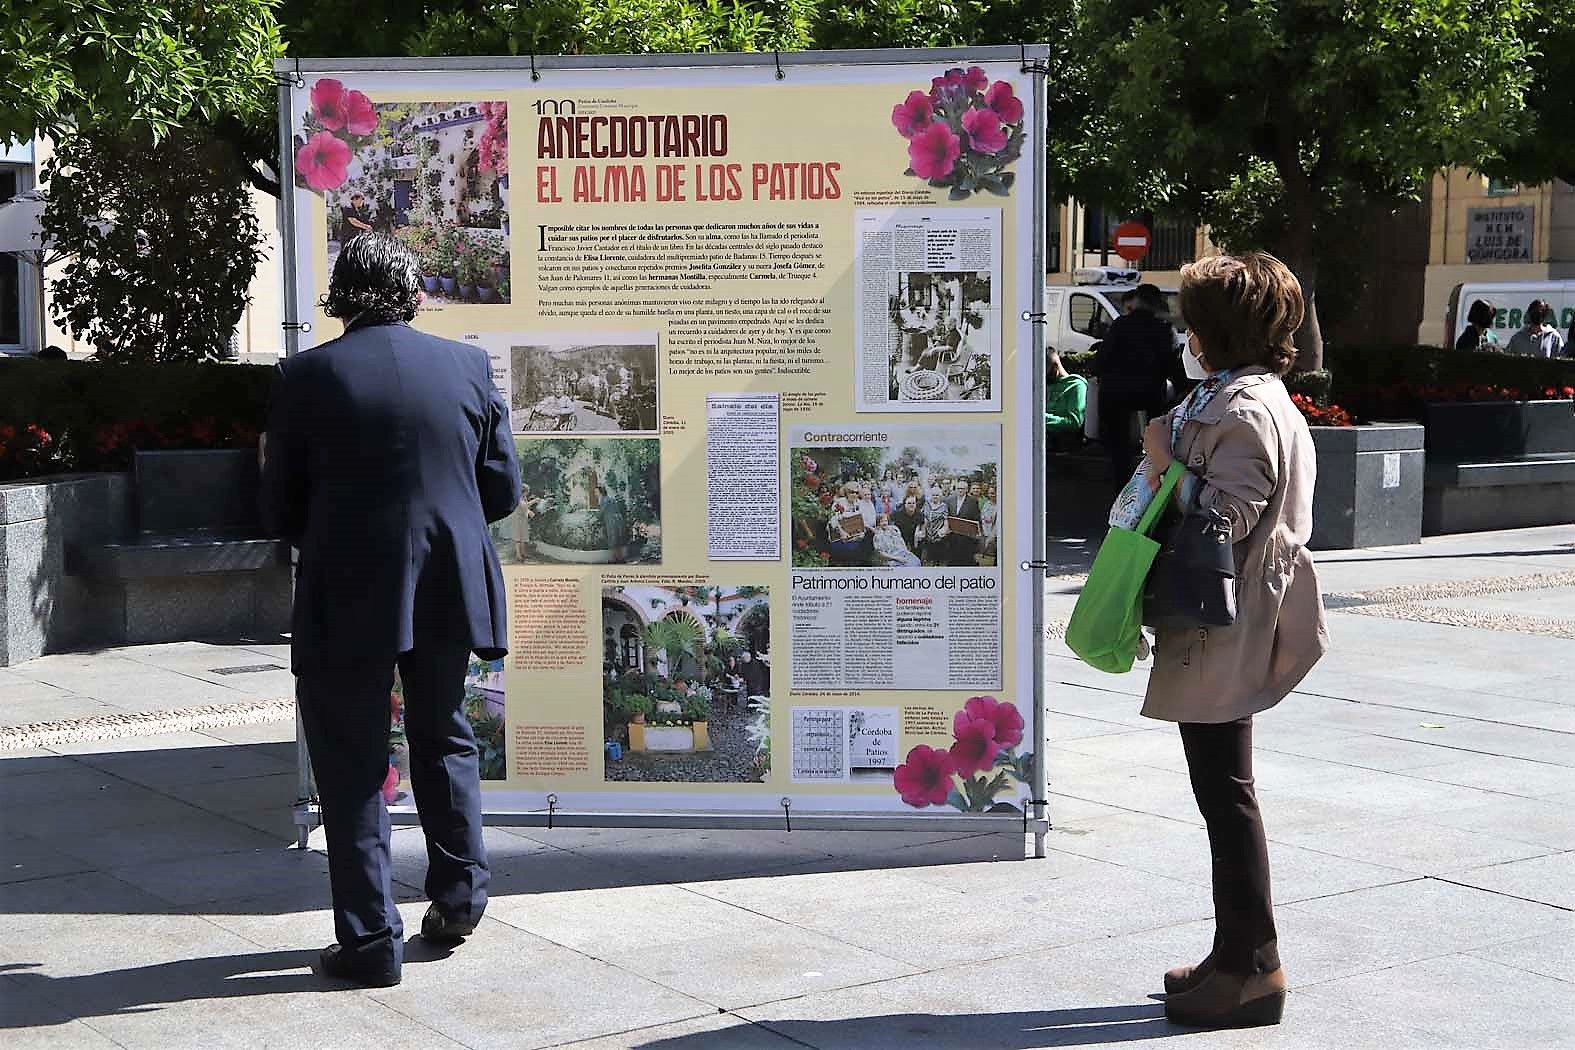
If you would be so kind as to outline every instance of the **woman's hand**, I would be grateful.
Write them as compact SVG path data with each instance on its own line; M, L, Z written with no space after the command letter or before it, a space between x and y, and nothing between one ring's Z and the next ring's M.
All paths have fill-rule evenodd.
M1143 450L1149 464L1149 478L1153 481L1161 476L1172 463L1170 423L1167 417L1161 416L1149 421L1143 433Z

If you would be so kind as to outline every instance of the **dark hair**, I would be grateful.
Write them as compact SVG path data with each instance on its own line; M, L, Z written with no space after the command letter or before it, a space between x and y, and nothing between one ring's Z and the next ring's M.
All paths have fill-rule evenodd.
M1303 320L1305 308L1299 281L1283 263L1268 253L1250 252L1238 257L1224 255L1209 257L1183 267L1179 302L1184 322L1199 339L1208 367L1217 370L1260 365L1281 376L1288 373L1297 355L1291 339Z
M57 346L49 345L39 350L34 357L39 360L44 360L63 361L68 360L68 356L66 352Z
M1491 327L1496 315L1496 311L1492 305L1486 301L1480 299L1473 302L1467 315L1467 322L1481 328Z
M328 315L350 324L389 324L410 321L415 315L419 301L420 285L415 257L401 242L387 234L367 231L342 246L335 264L328 293L319 303Z
M1533 301L1527 308L1525 314L1525 322L1528 327L1544 323L1552 313L1552 308L1547 301L1539 299Z
M1156 285L1146 283L1136 287L1134 294L1138 308L1157 314L1168 312L1168 303L1162 291Z
M1129 291L1124 293L1120 298L1120 304L1124 307L1137 301L1137 291Z

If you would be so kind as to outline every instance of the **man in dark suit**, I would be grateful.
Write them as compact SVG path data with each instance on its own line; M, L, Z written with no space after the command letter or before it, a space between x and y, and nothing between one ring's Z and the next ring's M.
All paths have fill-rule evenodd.
M280 364L264 446L263 499L270 525L300 551L293 616L292 665L326 830L337 942L321 953L320 972L371 986L399 983L404 933L391 888L390 823L380 788L388 770L391 689L396 665L403 681L411 779L430 857L425 889L432 902L421 927L424 938L453 943L472 932L485 907L488 867L482 843L477 743L462 706L469 655L496 660L507 652L506 603L501 572L486 524L511 514L522 492L506 408L492 381L485 351L417 332L407 325L421 300L414 258L386 234L367 233L342 247L324 308L347 325L343 336Z
M979 498L983 490L977 481L970 482L959 478L947 503L949 516L970 520L976 523L982 519ZM953 531L948 538L948 549L947 564L953 567L974 566L973 555L977 551L978 539Z

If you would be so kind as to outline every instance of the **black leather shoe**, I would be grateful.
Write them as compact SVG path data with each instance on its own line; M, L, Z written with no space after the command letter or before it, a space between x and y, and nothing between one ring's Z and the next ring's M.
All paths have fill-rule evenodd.
M335 943L322 950L319 955L317 971L321 976L348 981L368 987L390 987L400 985L402 978L399 967L382 970L368 970L352 965L348 957L339 944Z
M432 904L424 915L421 926L421 936L427 941L439 944L456 944L473 934L476 925L445 915L436 904Z

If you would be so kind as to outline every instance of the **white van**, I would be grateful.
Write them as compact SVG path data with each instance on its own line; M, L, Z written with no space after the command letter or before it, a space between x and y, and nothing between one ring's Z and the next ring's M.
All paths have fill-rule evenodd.
M1121 313L1120 301L1123 295L1136 289L1142 281L1139 270L1111 267L1089 267L1073 271L1074 286L1046 284L1044 294L1044 309L1046 316L1045 343L1063 353L1085 352L1105 337L1110 325ZM1167 300L1173 325L1180 324L1179 291L1172 288L1161 288ZM1185 333L1178 328L1177 346L1185 343Z
M1554 317L1550 321L1563 335L1567 335L1575 318L1575 281L1548 281L1544 282L1520 282L1468 283L1457 285L1451 293L1446 318L1447 347L1452 348L1468 324L1467 318L1471 305L1479 299L1488 302L1495 310L1493 330L1501 348L1507 346L1511 336L1524 325L1524 311L1531 302L1539 299L1547 301L1554 309Z

